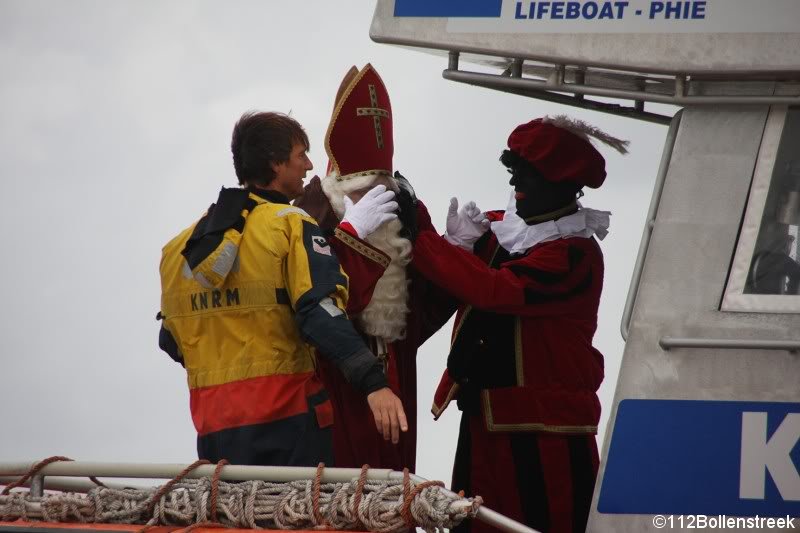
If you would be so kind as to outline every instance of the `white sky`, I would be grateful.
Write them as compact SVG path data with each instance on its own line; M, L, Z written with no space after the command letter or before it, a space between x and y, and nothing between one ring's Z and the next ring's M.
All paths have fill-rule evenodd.
M447 59L373 43L367 36L375 3L362 0L250 1L70 0L0 0L0 201L2 305L0 309L0 462L64 455L80 460L142 462L190 462L197 457L184 371L157 348L159 297L158 265L162 245L214 201L221 185L236 185L229 148L232 125L248 109L290 111L310 133L315 172L325 173L323 140L338 83L349 66L373 62L389 89L394 114L395 166L407 176L430 209L437 228L443 230L448 198L475 199L484 210L505 207L509 177L497 158L514 126L543 114L569 113L633 142L626 158L606 148L608 179L601 190L587 192L584 205L613 212L610 234L602 244L606 261L606 278L595 344L606 356L606 380L600 392L604 409L601 436L607 420L622 352L620 321L666 131L665 127L457 84L440 78ZM433 391L444 368L451 326L447 326L419 351L419 475L449 482L460 413L453 407L435 424L429 412Z

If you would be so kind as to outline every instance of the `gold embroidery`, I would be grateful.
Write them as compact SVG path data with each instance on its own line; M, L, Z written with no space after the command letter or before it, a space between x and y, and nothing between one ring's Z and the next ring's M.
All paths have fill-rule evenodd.
M362 177L371 175L380 176L386 176L391 178L392 176L391 172L384 170L370 170L353 173L342 176L336 176L335 179L337 181L346 181L353 178Z
M367 64L351 81L339 100L338 100L335 108L325 136L324 143L326 152L330 160L332 168L339 174L339 167L338 162L334 156L330 147L330 138L332 131L344 104L362 77L372 68L370 64Z
M370 116L373 120L373 124L376 136L376 144L379 149L384 147L382 127L380 120L382 118L390 119L390 116L387 110L379 107L377 92L373 84L368 84L368 88L370 99L370 107L360 107L356 109L357 116L362 117Z
M359 82L369 71L374 71L372 65L368 63L351 81L338 100L335 108L324 139L324 146L332 167L337 173L341 173L339 165L330 147L330 139L332 132L344 105L348 98ZM359 173L337 178L340 182L350 176L362 175L362 173Z
M460 387L458 383L454 383L451 387L446 397L441 406L437 406L435 402L432 404L432 408L431 410L434 415L435 419L438 419L458 392Z
M472 308L472 305L467 305L461 317L461 319L455 327L451 342L451 349L452 349L463 325L466 319Z
M390 260L388 257L375 250L341 229L336 228L334 232L335 236L342 242L359 253L379 264L384 268L388 267Z
M482 391L485 421L487 430L491 432L512 431L535 431L549 433L576 434L597 434L597 426L556 426L539 423L505 424L495 424L493 417L489 392L487 389Z

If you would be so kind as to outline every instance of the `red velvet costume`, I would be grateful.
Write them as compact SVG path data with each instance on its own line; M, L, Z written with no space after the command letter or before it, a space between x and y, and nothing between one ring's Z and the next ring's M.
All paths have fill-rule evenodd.
M350 386L336 367L327 363L323 357L319 359L322 380L328 393L334 409L334 423L333 430L335 467L359 467L366 463L373 467L401 470L405 467L415 470L417 419L416 354L419 346L446 323L457 307L453 299L409 268L407 274L410 281L407 322L405 339L389 343L389 358L386 365L389 385L402 401L409 425L408 432L401 433L399 443L395 445L385 439L377 432L373 418L365 398ZM388 262L388 258L384 253L358 238L347 223L340 224L320 186L319 178L315 177L306 188L303 197L295 203L317 219L323 231L335 231L330 242L343 268L350 280L350 296L347 308L348 316L355 317L369 302L374 288ZM420 220L429 220L425 207L419 203ZM356 327L364 336L369 346L375 349L374 339L368 338L354 321Z
M475 244L475 255L453 246L432 231L423 231L415 242L413 267L462 302L458 312L448 364L434 402L433 413L438 417L453 398L463 412L452 490L463 490L469 495L481 495L488 507L542 531L564 532L585 528L598 464L595 436L601 407L596 392L603 378L603 357L592 345L603 278L603 256L594 238L569 237L537 244L519 256L509 256L490 231ZM477 531L491 529L476 520L459 527ZM488 213L490 220L502 220L502 212Z
M376 70L369 64L362 69L351 68L341 83L325 140L325 148L329 158L329 172L323 181L315 177L295 204L315 218L323 230L331 234L330 242L350 280L348 314L375 354L382 354L378 344L387 348L385 368L390 387L402 401L409 427L396 445L384 440L378 432L366 400L345 381L340 371L320 358L321 376L334 408L334 457L338 467L359 467L366 463L375 468L415 469L416 445L416 353L419 346L445 323L456 310L455 301L400 262L390 263L390 257L358 237L352 227L340 223L344 195L370 189L380 180L398 193L399 189L393 178L393 117L388 92ZM376 302L383 305L385 293L378 296L381 286L378 282L381 277L383 282L398 283L388 292L402 293L408 279L408 295L389 296L394 311L406 304L408 308L403 329L402 318L393 324L396 329L379 341L366 335L357 315ZM425 207L420 202L416 207L428 230L433 230ZM382 320L372 318L371 329Z

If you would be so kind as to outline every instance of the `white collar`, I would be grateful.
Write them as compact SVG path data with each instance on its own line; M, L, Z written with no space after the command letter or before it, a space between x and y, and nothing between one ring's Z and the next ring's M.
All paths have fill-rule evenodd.
M516 201L512 190L511 195L503 220L491 222L491 230L496 236L500 245L510 253L515 254L522 253L539 243L570 237L581 237L588 238L596 235L601 241L608 233L611 212L605 211L600 211L582 207L578 202L579 210L575 213L553 220L531 225L526 224L516 213Z

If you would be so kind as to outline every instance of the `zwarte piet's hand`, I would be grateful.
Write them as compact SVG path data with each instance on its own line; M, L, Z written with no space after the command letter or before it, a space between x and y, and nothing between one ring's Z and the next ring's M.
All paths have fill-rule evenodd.
M459 210L458 205L458 201L455 197L451 198L450 205L448 209L445 239L453 244L465 249L465 250L472 251L474 243L486 232L489 226L489 221L484 213L476 206L475 202L468 202Z

